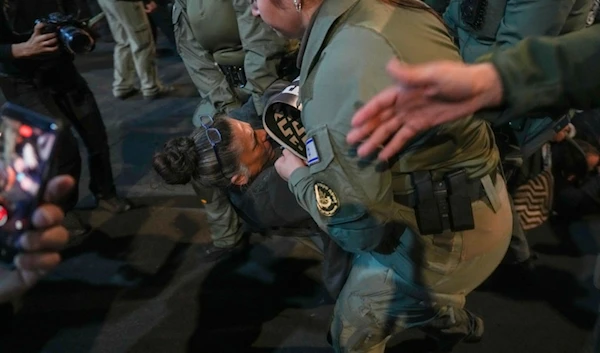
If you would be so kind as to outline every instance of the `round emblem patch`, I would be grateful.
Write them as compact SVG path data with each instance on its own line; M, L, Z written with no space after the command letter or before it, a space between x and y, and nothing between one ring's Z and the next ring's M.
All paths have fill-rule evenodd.
M319 212L325 216L329 217L335 214L339 208L340 204L337 196L331 188L325 184L320 182L316 182L314 186L315 193L317 205Z

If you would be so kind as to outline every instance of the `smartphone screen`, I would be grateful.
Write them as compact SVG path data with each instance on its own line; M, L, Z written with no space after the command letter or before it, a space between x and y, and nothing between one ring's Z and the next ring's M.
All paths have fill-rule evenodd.
M20 249L18 241L20 235L30 227L30 219L33 212L41 200L52 161L54 147L58 137L59 127L54 120L13 104L6 103L0 111L0 241L4 252L0 257L4 259L8 256L7 252L16 252Z

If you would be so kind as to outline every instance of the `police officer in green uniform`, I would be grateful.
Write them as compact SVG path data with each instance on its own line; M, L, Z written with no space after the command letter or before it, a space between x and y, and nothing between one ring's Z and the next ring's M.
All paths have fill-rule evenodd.
M423 0L443 16L445 22L454 36L463 59L470 63L495 48L506 48L514 45L526 37L544 35L557 35L583 29L586 25L593 0L530 1L520 0L503 0L499 1L477 0ZM514 213L515 219L510 249L504 262L508 264L514 264L513 269L519 271L509 273L514 279L514 274L520 273L519 277L527 280L531 279L533 264L528 242L523 228ZM535 176L542 171L531 167L536 165L535 161L542 158L537 153L532 156L525 156L524 161L516 163L517 168L511 163L506 164L506 171L517 176L525 175L527 179ZM496 126L497 140L504 156L510 154L515 144L513 140L513 131ZM512 192L519 186L517 178L509 178Z
M173 7L173 22L178 51L184 62L189 74L203 99L198 108L195 116L213 114L215 110L228 112L241 106L248 96L252 96L258 114L262 113L262 103L260 99L263 92L281 76L278 71L289 44L270 28L251 16L248 0L176 0Z
M454 62L438 62L421 65L402 65L396 60L389 61L388 71L402 89L390 87L378 94L355 114L352 121L353 127L347 138L349 143L363 141L359 149L359 155L367 156L380 148L381 144L386 144L379 157L384 159L401 151L414 136L436 126L461 119L466 114L471 114L482 108L500 108L504 112L493 117L507 121L522 115L553 109L577 108L582 109L600 108L600 68L597 64L600 53L600 23L586 29L555 38L535 37L526 39L513 48L495 52L482 58L483 63L475 65L465 65ZM600 320L597 320L592 339L582 350L586 353L600 352ZM600 289L600 256L596 266L594 282ZM413 93L424 91L435 93L426 95Z
M346 251L354 253L353 267L335 306L331 332L335 352L383 352L390 336L407 328L420 327L437 340L439 351L447 351L460 341L474 342L480 339L483 332L483 320L464 309L465 296L485 280L499 264L505 253L510 239L511 213L504 181L498 170L499 156L488 126L469 117L424 134L412 144L410 151L386 163L356 157L356 149L345 142L352 117L358 106L392 83L385 71L385 64L392 58L399 58L411 64L439 59L461 61L460 57L443 24L428 7L418 1L396 0L387 2L376 0L256 0L253 12L279 32L290 37L303 37L300 55L301 79L302 120L308 136L306 145L308 165L287 150L275 165L281 176L286 179L298 202L329 235Z
M152 36L151 29L145 7L148 1L134 0L99 0L99 4L106 16L111 32L116 43L114 50L114 68L113 95L119 99L127 99L137 94L138 90L135 86L136 74L139 80L141 91L145 99L152 100L163 97L174 91L173 87L163 85L158 78L156 60L156 48Z

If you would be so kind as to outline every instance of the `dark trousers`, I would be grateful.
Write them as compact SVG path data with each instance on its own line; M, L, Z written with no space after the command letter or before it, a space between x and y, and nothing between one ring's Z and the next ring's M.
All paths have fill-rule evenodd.
M176 48L176 42L174 34L174 29L172 21L172 16L168 6L166 2L156 1L157 7L155 11L149 14L148 16L154 40L156 43L157 37L157 29L160 29L163 34L165 35L169 42L172 49L175 50Z
M87 150L90 175L89 190L98 197L110 197L116 193L111 166L107 134L103 121L94 96L83 77L79 74L73 63L68 61L40 73L33 78L0 78L1 87L5 98L9 101L54 118L59 119L68 126L73 126L81 138ZM79 180L81 169L81 162L77 141L69 130L57 144L57 150L55 155L57 159L57 173L62 174L68 174ZM74 207L77 201L76 191L64 207L68 209Z

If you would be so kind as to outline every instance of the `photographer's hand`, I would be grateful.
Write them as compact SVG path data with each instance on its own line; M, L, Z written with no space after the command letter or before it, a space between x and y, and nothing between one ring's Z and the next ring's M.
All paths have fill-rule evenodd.
M148 14L152 13L157 9L157 5L155 1L150 1L150 2L144 5L145 9L145 12Z
M59 176L50 180L45 195L46 204L39 206L35 211L32 218L33 229L25 233L20 240L21 246L26 251L16 256L14 262L17 269L9 270L0 268L0 303L6 302L22 294L34 285L47 273L58 265L61 259L59 252L68 241L68 231L61 225L64 215L63 211L54 203L65 197L73 187L75 183L74 179L68 176Z
M56 33L51 33L43 34L42 31L45 25L43 23L39 23L34 26L34 31L28 41L12 45L12 53L14 58L24 58L55 52L58 50L58 39Z

